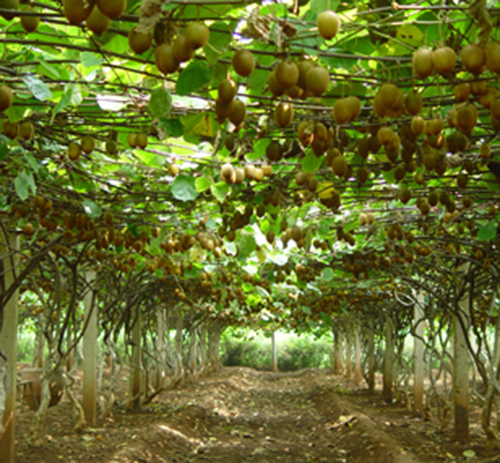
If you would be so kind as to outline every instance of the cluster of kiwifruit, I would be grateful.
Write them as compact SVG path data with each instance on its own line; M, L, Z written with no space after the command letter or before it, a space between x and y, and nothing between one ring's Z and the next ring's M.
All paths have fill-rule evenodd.
M236 83L229 77L224 79L218 84L217 97L215 104L215 113L217 116L220 123L227 119L238 129L241 128L243 122L246 116L246 105L239 99L235 98L237 91ZM228 142L232 138L228 137Z
M127 137L127 141L128 145L132 148L136 148L145 149L147 146L148 142L148 138L147 134L143 133L139 133L131 132L133 133L129 133Z
M82 153L86 154L90 154L95 148L95 142L94 138L90 135L86 135L81 138L80 142L73 141L68 144L67 152L68 160L75 161L79 159Z
M70 24L77 25L86 22L87 27L93 32L100 34L104 33L109 27L111 20L120 17L124 12L127 4L127 0L63 0L64 15Z
M14 139L18 137L26 141L31 140L33 137L35 132L35 128L32 122L28 121L24 121L20 123L16 122L12 122L8 119L2 120L2 134L11 139Z
M225 163L221 169L221 180L229 184L241 184L246 179L251 180L262 181L265 176L271 176L273 172L272 166L264 164L259 167L252 164L246 164L243 168L235 167L229 163Z

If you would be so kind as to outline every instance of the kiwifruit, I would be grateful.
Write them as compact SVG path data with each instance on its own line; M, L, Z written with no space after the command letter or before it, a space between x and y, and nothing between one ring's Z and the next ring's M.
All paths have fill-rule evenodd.
M204 23L200 22L193 22L188 25L185 31L186 39L188 45L195 49L203 47L208 43L210 32L208 28Z
M236 127L237 126L242 122L244 121L246 114L246 107L244 103L240 100L239 99L235 99L231 104L232 104L232 110L228 117L228 118L232 124L233 123Z
M33 124L29 121L23 121L19 126L19 134L18 134L22 139L26 140L30 140L34 135L35 129Z
M226 136L224 140L224 144L225 148L229 151L233 151L236 148L237 144L237 137L234 136L234 134L226 134Z
M463 83L456 84L453 89L454 94L456 99L460 101L464 101L468 100L469 97L471 92L470 85L468 82L461 82Z
M489 70L495 73L500 74L500 43L496 42L490 42L486 48L486 63Z
M235 182L233 183L240 184L244 181L245 177L245 173L244 169L240 168L236 168L235 171Z
M358 169L356 175L357 181L362 184L366 182L369 178L370 171L365 167L364 166L359 168Z
M273 140L266 148L266 155L269 161L274 162L279 161L282 157L282 147L278 140Z
M179 171L179 166L174 162L172 162L168 164L168 170L170 175L174 177L178 175Z
M7 110L12 105L13 101L13 93L11 89L11 88L4 84L3 83L0 87L0 110L3 111Z
M462 132L468 135L471 134L474 128L477 123L478 116L478 112L475 106L471 104L467 104L469 105L464 106L457 111L457 126L460 130Z
M63 4L64 14L70 24L80 24L88 18L92 12L93 8L95 4L95 0L63 0Z
M440 117L436 117L438 118L433 118L426 121L425 120L424 129L424 133L427 135L435 135L439 133L443 130L444 126L444 122L442 118Z
M276 123L279 127L284 127L288 126L292 122L294 114L293 105L287 102L281 102L276 106L274 115Z
M381 147L381 144L376 134L374 135L370 136L368 140L370 152L374 154L378 153Z
M131 132L133 133L129 133L127 137L127 142L130 148L136 148L137 146L137 133Z
M418 205L418 207L422 215L426 215L429 214L430 210L430 206L426 198L421 198L421 200L417 203Z
M476 44L469 44L461 49L461 55L462 63L467 70L473 74L477 75L483 72L485 66L486 58L484 48Z
M306 79L306 89L313 95L317 96L321 95L326 92L329 86L330 82L330 78L329 74L327 70L321 66L314 66L307 72Z
M297 85L293 85L295 86L290 87L285 90L286 95L293 99L297 99L301 98L303 93L304 93L304 90Z
M457 175L456 179L457 185L459 188L465 188L467 187L468 179L469 179L467 174L462 172L461 172Z
M331 167L335 174L339 177L343 177L346 175L348 168L348 163L345 157L341 155L334 157L331 162Z
M0 0L0 8L7 10L18 10L19 8L19 0ZM1 15L4 19L11 20L16 16L15 12L11 13L9 12L5 12L7 13L2 13Z
M233 100L236 95L237 90L235 82L231 79L222 79L218 86L218 99L222 102L228 104Z
M74 161L78 160L81 154L81 148L79 144L75 142L71 142L68 146L68 151L67 153L70 160Z
M393 130L389 127L381 127L378 132L377 135L379 142L383 145L390 143L394 136L394 134Z
M300 171L296 174L295 179L297 185L304 185L307 181L309 177L309 174L305 172L301 171Z
M236 179L235 171L233 166L231 164L227 163L222 166L221 171L221 180L227 183L234 183Z
M344 124L350 121L352 116L352 107L350 102L347 98L343 98L336 101L333 108L333 112L335 120L337 124Z
M397 101L398 95L398 88L394 84L390 83L386 83L381 86L378 93L380 100L382 104L385 108L390 108L394 107Z
M121 16L125 10L127 4L127 0L97 0L97 5L102 13L106 16L111 19L117 18Z
M415 115L421 112L423 105L423 100L422 96L417 90L412 90L406 94L405 99L404 105L407 113L411 115Z
M284 60L279 63L274 72L276 83L281 87L285 89L291 88L297 84L299 76L299 69L297 65L293 62L289 60Z
M476 96L480 95L486 91L487 85L487 81L485 80L476 80L470 83L471 93L471 94Z
M273 71L269 74L268 81L268 88L271 93L275 96L280 96L284 94L285 93L285 89L279 86L277 82L276 83L275 71Z
M296 63L299 71L299 77L297 83L298 86L305 90L307 89L306 77L309 70L313 68L314 66L312 62L308 60L301 60Z
M480 147L480 154L481 158L486 159L490 157L491 153L491 145L488 143L482 143Z
M434 66L432 56L433 52L428 48L423 48L416 51L413 56L412 61L413 73L422 79L427 77L431 75L434 71Z
M406 165L403 163L399 163L396 167L394 171L394 176L396 183L398 183L405 178L406 174ZM400 197L401 201L405 204L411 199L411 193L409 189L407 188L403 188L403 189L400 193ZM409 192L409 196L408 198L408 194Z
M264 174L264 176L268 177L272 176L273 172L273 166L271 165L263 164L261 167L262 170Z
M468 138L464 133L460 132L454 131L447 138L447 146L449 151L453 154L458 152L463 151L467 148L468 142Z
M361 103L358 97L354 96L350 96L346 98L346 99L348 103L351 107L351 116L350 121L352 121L356 119L360 114L361 110Z
M435 152L431 151L424 156L423 161L425 168L429 171L431 171L435 169L437 165L437 156Z
M365 136L359 139L357 146L357 152L363 159L367 159L370 152L369 138L365 135Z
M85 154L89 154L94 150L95 146L95 142L94 138L90 135L84 135L80 141L81 149Z
M103 14L96 4L93 9L92 12L86 21L86 24L89 30L90 30L96 34L102 34L107 31L110 25L111 21L109 17Z
M112 155L116 155L118 152L118 145L116 141L109 139L108 139L105 144L105 149L108 154Z
M189 61L194 55L194 50L187 42L186 37L187 36L183 33L178 34L173 43L173 55L176 60L181 63Z
M494 87L489 86L485 89L487 90L479 96L479 101L482 106L489 109L491 104L498 96L498 90Z
M144 133L138 133L136 137L137 148L144 149L147 147L148 142L148 138L146 134Z
M232 63L234 71L239 75L243 77L249 76L253 71L255 67L255 61L253 55L250 51L245 49L241 49L234 54L232 58Z
M150 33L146 33L138 32L135 27L130 30L128 36L129 45L133 52L137 54L142 54L150 48L152 44L152 37Z
M472 207L472 206L474 203L473 199L469 196L463 196L462 199L462 206L467 209L468 208Z
M23 227L23 234L26 236L32 236L34 233L34 227L32 223L28 222Z
M498 98L491 102L490 108L491 116L497 119L500 119L500 98Z
M382 118L386 117L388 111L386 107L383 105L382 100L379 94L377 94L374 99L373 103L373 107L375 112L378 117Z
M330 10L326 10L319 14L317 20L317 25L319 34L325 39L327 40L331 39L336 36L341 24L340 19L336 13Z
M21 19L21 24L23 28L26 32L32 32L36 31L39 25L40 21L40 17L38 16L22 16ZM24 7L23 5L22 11L26 12L35 13L36 11L33 7L29 5L25 5Z
M179 69L180 63L174 56L173 46L164 42L163 44L157 46L155 50L155 62L158 70L164 74L167 74L175 72Z
M16 138L18 134L19 127L17 122L12 122L8 119L7 119L2 122L2 133L9 138L12 139Z
M435 68L440 74L445 74L449 73L454 70L456 62L456 55L453 49L445 46L435 49L432 54L432 60Z
M234 104L234 100L229 103L224 103L218 99L217 98L215 105L215 112L219 119L226 119L230 115L233 110Z
M166 22L160 21L155 26L153 30L153 38L156 44L160 45L168 41L169 37L169 31L165 23Z

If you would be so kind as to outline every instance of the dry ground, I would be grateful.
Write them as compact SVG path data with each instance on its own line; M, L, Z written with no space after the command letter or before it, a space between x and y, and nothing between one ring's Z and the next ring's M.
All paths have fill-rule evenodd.
M319 462L408 463L449 461L500 462L500 452L484 448L484 439L477 425L472 426L472 442L466 446L453 443L451 429L445 433L438 433L438 423L422 420L405 411L401 404L385 405L378 394L370 396L364 388L356 389L344 379L325 370L304 370L294 373L270 373L238 368L223 368L218 374L199 378L160 395L153 403L139 411L128 411L117 404L111 417L99 423L97 428L78 434L72 432L73 421L69 403L65 397L58 406L49 409L45 429L45 444L41 447L31 447L26 437L34 413L25 406L20 407L17 428L17 463L92 462L183 463L214 462L234 463L255 462ZM468 450L476 454L474 458L465 458L462 453ZM126 383L119 403L125 399Z

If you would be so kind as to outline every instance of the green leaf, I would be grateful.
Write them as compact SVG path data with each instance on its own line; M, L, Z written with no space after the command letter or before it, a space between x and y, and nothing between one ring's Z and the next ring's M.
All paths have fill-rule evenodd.
M496 237L497 231L497 222L493 220L487 224L479 229L478 234L478 239L481 241L490 241L494 238Z
M214 64L219 58L223 54L228 50L232 40L232 33L234 28L226 23L221 21L213 23L210 27L210 34L208 43L203 50L206 57L209 63Z
M310 5L310 10L318 14L329 9L333 11L336 11L340 3L340 0L311 0Z
M46 84L38 78L31 75L27 75L22 79L26 86L30 91L35 98L41 101L45 101L52 97L52 93Z
M16 193L21 200L24 201L28 198L29 192L30 182L29 175L23 170L14 180L14 182Z
M171 95L168 89L163 85L160 86L152 91L150 100L149 104L149 108L154 116L158 118L167 117L172 107L172 100Z
M179 95L188 95L199 90L209 84L213 76L213 69L211 69L206 61L196 60L190 63L180 74L177 80L175 91Z
M6 158L9 153L9 149L8 145L0 145L0 162L1 162Z
M257 246L256 241L253 235L247 234L242 234L242 235L239 241L239 248L240 252L242 255L247 257L252 254L255 250Z
M466 450L462 453L465 458L474 458L476 455L475 451L471 450Z
M333 269L329 267L325 267L323 270L321 277L322 280L325 281L330 281L333 279L334 275Z
M210 186L212 194L216 197L218 201L222 203L225 199L225 197L230 191L230 187L227 183L223 182L218 182L217 184L213 184Z
M86 67L96 67L101 65L103 61L101 57L101 56L95 54L90 52L84 52L80 53L80 60L83 66Z
M74 87L70 86L72 87L68 87L59 101L54 108L52 113L51 122L52 123L57 113L59 112L71 103Z
M102 215L102 211L100 207L93 201L89 200L83 200L82 204L84 211L89 217L93 219L98 218Z
M267 146L269 145L271 141L270 138L263 138L254 143L253 148L253 152L250 152L246 154L247 159L250 160L255 160L260 158L264 156L266 151Z
M184 133L184 127L179 119L161 119L160 125L165 131L167 136L176 137L181 137Z
M176 177L171 186L172 193L175 199L185 202L194 200L200 194L196 189L195 182L195 178L192 176L179 175L181 176Z
M313 150L309 150L302 162L302 170L305 172L314 173L321 165L324 158L325 157L316 157L312 151Z
M208 178L204 177L200 177L196 178L195 183L196 191L201 192L205 191L210 187L212 183Z

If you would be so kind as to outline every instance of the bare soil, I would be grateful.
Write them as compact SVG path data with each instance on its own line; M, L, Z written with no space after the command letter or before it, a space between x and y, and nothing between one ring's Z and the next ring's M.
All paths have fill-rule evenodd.
M355 388L352 383L325 370L312 369L291 373L258 372L247 368L234 367L221 369L217 374L198 378L159 395L154 402L138 411L128 411L123 406L127 387L124 383L112 416L98 423L98 427L78 434L71 431L74 423L70 404L65 397L58 406L49 409L46 421L44 446L32 447L26 438L34 413L24 405L19 405L16 446L18 463L92 462L183 463L214 462L234 463L255 462L316 462L411 463L449 461L500 462L500 451L484 447L484 438L478 425L479 414L472 415L472 441L467 445L453 443L451 428L443 433L438 432L439 422L423 420L406 411L402 404L385 405L379 394L370 395L364 388ZM462 453L473 450L475 456L467 459Z

